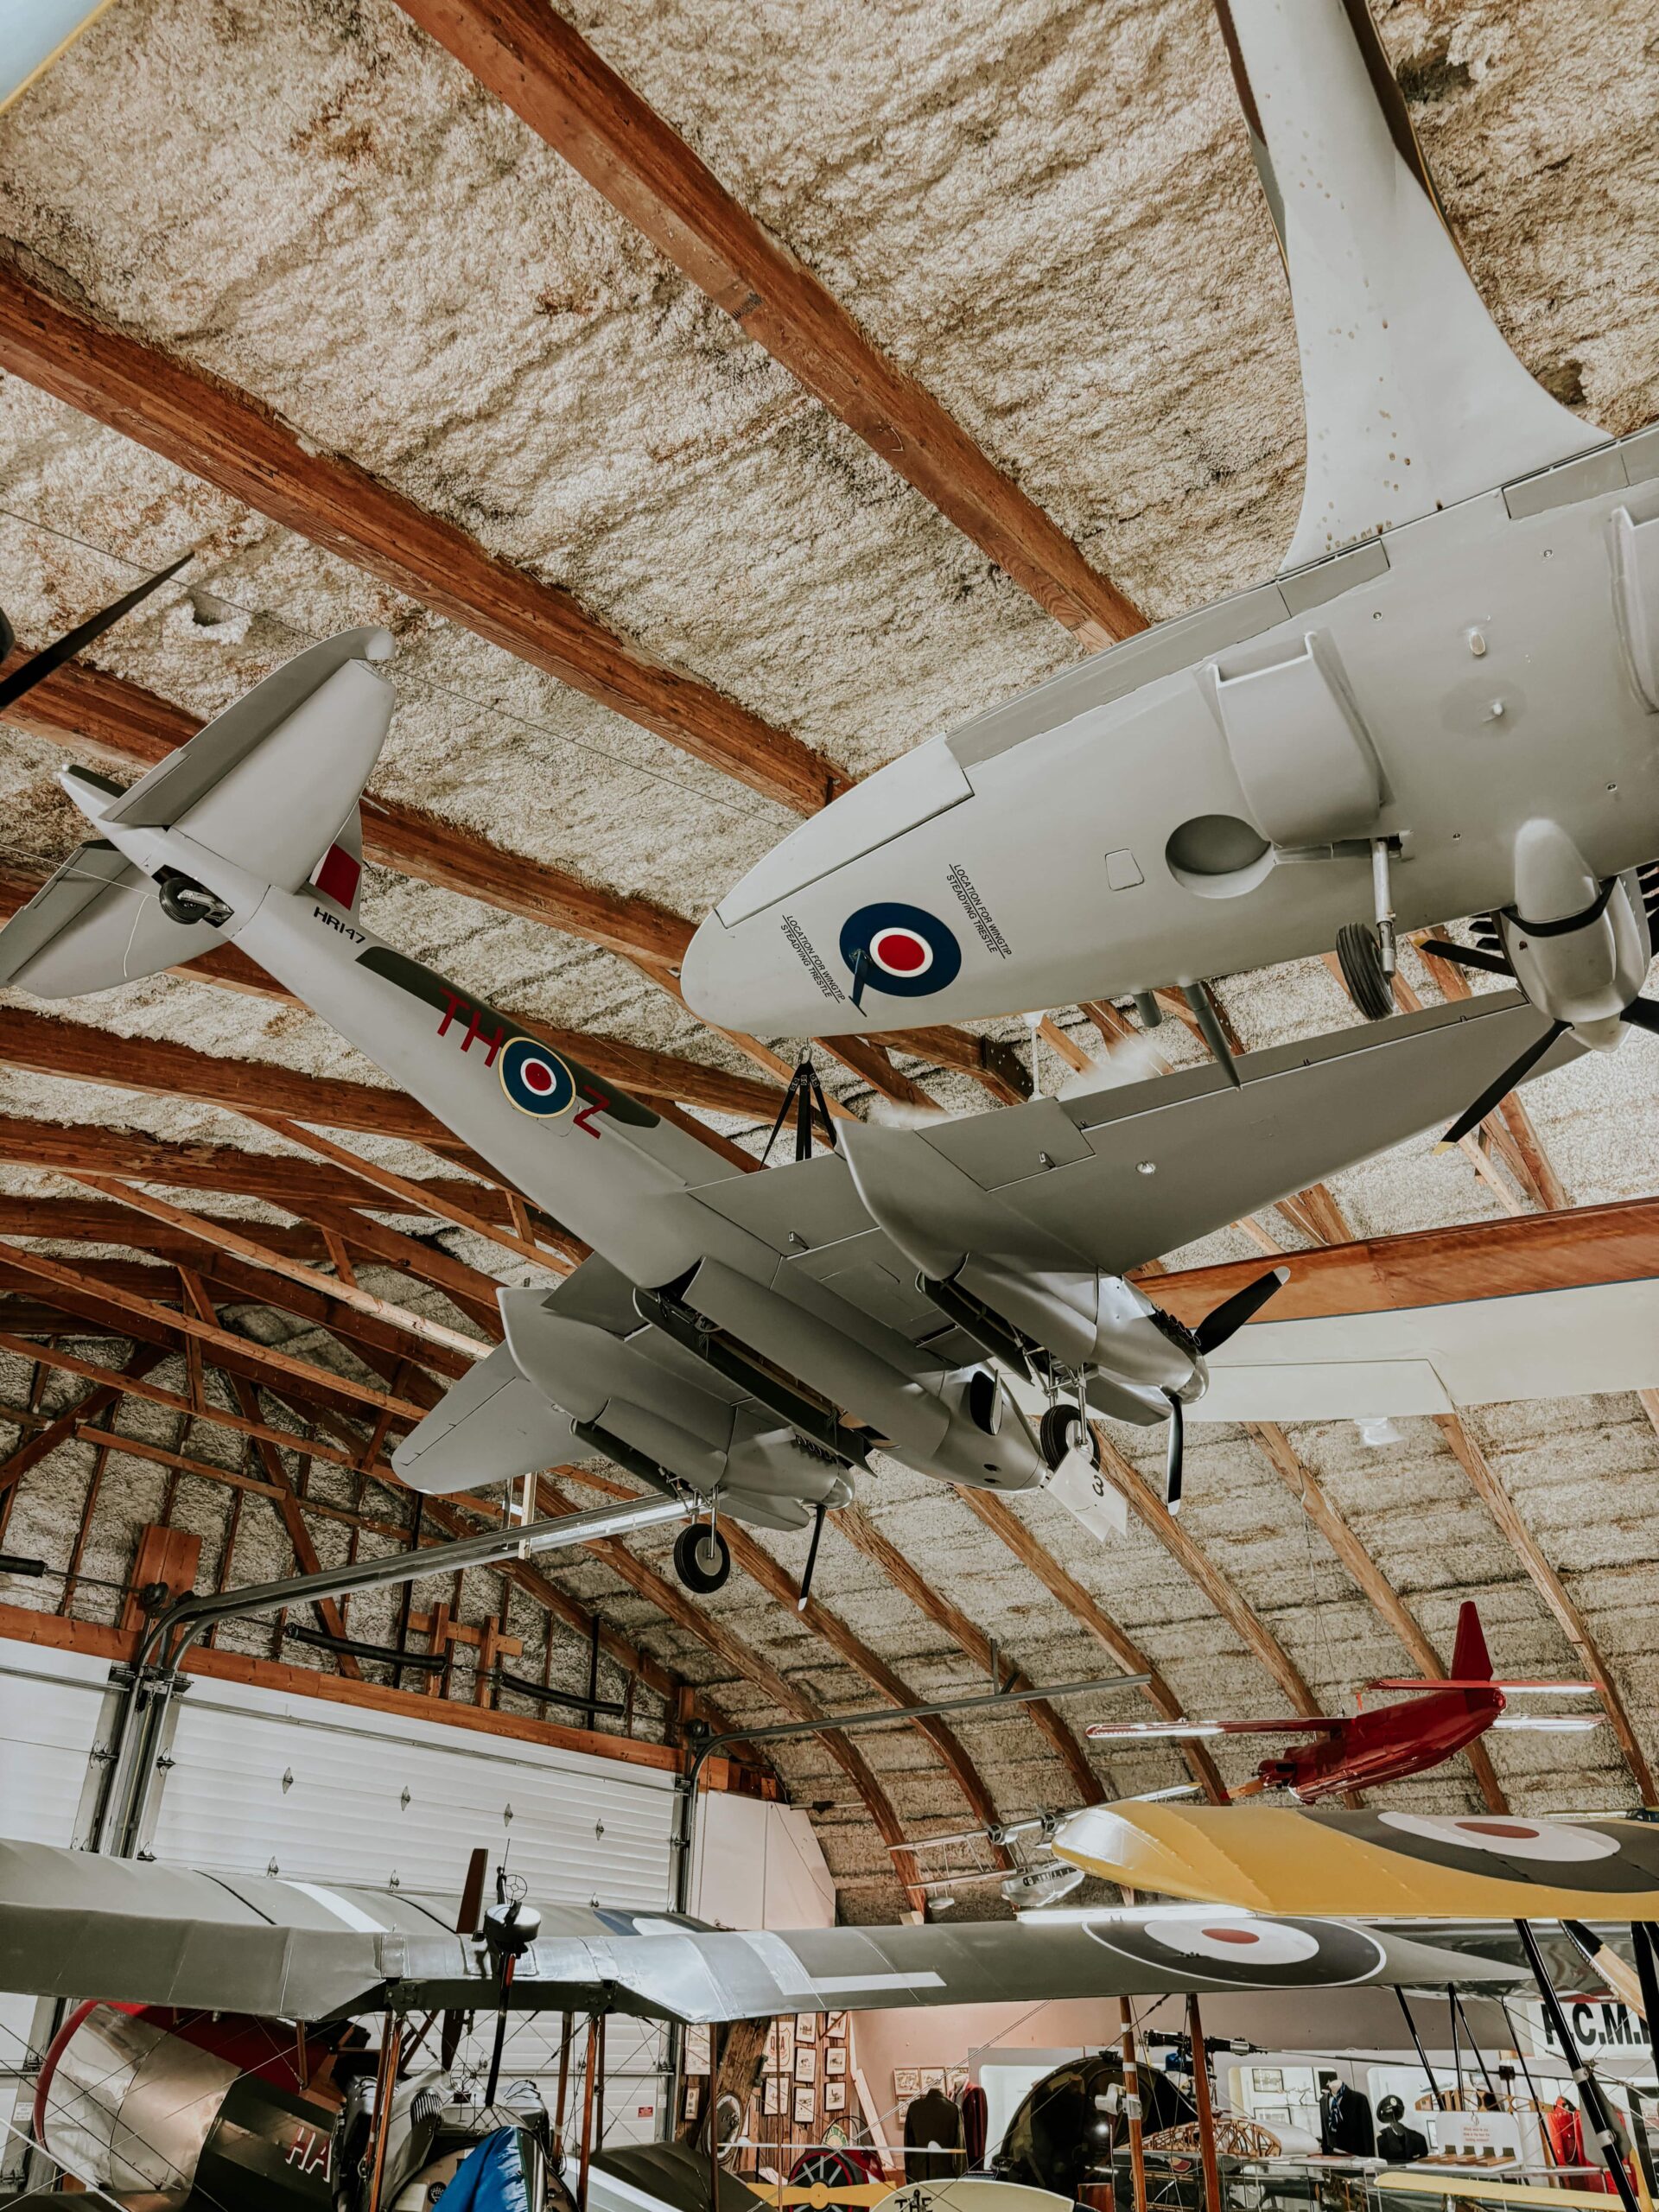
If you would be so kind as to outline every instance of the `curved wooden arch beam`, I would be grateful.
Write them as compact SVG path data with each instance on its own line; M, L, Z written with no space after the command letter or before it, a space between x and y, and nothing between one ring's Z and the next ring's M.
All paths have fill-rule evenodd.
M1045 1586L1065 1610L1103 1644L1127 1671L1147 1674L1152 1678L1141 1692L1166 1719L1183 1719L1182 1705L1147 1654L1112 1620L1090 1592L1070 1574L1001 1498L986 1491L961 1488L956 1495ZM1179 1745L1181 1754L1211 1802L1224 1805L1230 1796L1213 1759L1200 1741L1187 1741Z
M1431 1417L1573 1648L1601 1699L1617 1740L1645 1808L1659 1807L1655 1779L1613 1677L1580 1610L1530 1531L1510 1496L1458 1414L1436 1414Z
M798 1616L804 1627L827 1643L886 1700L897 1708L925 1702L846 1622L813 1598ZM976 1818L989 1827L1000 1819L992 1794L959 1738L941 1718L916 1718L909 1725L926 1740L952 1776ZM728 1518L721 1527L736 1565L789 1612L795 1611L798 1593L797 1583L780 1562L741 1525ZM612 1498L625 1500L638 1496L636 1490L583 1467L568 1466L557 1470L559 1476ZM1011 1865L1005 1853L998 1853L999 1863Z
M619 1538L602 1538L590 1541L583 1548L602 1560L613 1573L671 1620L704 1643L731 1672L749 1681L791 1718L810 1723L823 1719L814 1700L715 1617L631 1553ZM829 1728L820 1730L821 1740L853 1784L883 1840L893 1853L897 1873L913 1910L925 1910L926 1893L921 1885L915 1861L889 1797L866 1761L845 1733ZM544 1480L537 1484L538 1506L544 1514L571 1513L579 1510Z
M77 310L29 279L15 262L0 258L0 366L181 467L697 758L798 812L813 813L849 785L846 774L801 741L700 679L674 669L591 616L569 592L487 552L475 538L340 455L321 450L259 401L211 373Z
M406 12L544 140L712 301L1085 645L1094 651L1146 627L1145 617L1038 506L999 470L931 392L887 359L809 269L728 194L701 159L545 0L402 0Z
M1007 1673L1007 1656L993 1647L989 1637L931 1582L856 1505L836 1514L830 1526L874 1563L893 1586L955 1642L976 1669L989 1679L995 1669L1004 1687L1014 1689L1029 1688L1030 1676L1017 1668ZM1066 1769L1083 1805L1103 1802L1107 1794L1082 1742L1056 1707L1045 1700L1030 1700L1025 1711Z
M1277 1424L1245 1422L1244 1428L1273 1471L1283 1481L1385 1627L1395 1637L1423 1677L1445 1680L1446 1671L1434 1648L1365 1546L1334 1504L1318 1479ZM1465 1752L1488 1810L1501 1814L1510 1810L1507 1796L1498 1781L1484 1744L1478 1738Z

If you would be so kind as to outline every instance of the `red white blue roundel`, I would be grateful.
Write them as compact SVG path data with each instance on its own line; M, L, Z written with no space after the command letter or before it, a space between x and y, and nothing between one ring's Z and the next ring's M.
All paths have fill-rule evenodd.
M854 978L853 999L856 1004L867 988L900 997L924 997L946 988L959 975L963 957L957 938L944 923L919 907L899 902L884 901L863 906L849 918L840 934L840 953Z
M519 1034L510 1039L500 1052L498 1065L500 1084L510 1103L519 1110L537 1117L557 1116L569 1110L575 1100L575 1084L571 1071L561 1057L535 1039Z

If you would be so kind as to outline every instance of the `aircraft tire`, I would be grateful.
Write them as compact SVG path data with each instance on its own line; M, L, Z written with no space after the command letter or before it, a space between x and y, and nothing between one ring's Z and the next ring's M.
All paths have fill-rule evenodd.
M1041 1417L1039 1433L1039 1446L1044 1460L1052 1471L1058 1469L1073 1447L1078 1444L1093 1454L1093 1437L1076 1403L1064 1400L1048 1408Z
M1352 923L1342 926L1338 932L1337 953L1344 982L1358 1011L1369 1021L1385 1019L1395 1010L1389 980L1382 969L1381 950L1375 931L1370 925Z
M674 1543L673 1556L677 1576L683 1586L697 1594L709 1594L720 1589L730 1576L731 1560L729 1548L723 1535L700 1523L692 1523L682 1530Z

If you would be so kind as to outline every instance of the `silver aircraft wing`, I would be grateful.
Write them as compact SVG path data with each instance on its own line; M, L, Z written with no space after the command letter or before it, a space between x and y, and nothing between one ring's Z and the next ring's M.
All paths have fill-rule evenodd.
M845 1132L861 1184L889 1222L902 1216L907 1248L925 1241L947 1262L953 1248L983 1251L993 1236L1007 1261L1040 1271L1065 1263L1120 1274L1457 1115L1547 1027L1516 991L1504 991L1240 1057L1236 1086L1215 1064L1063 1100L1051 1099L904 1132L867 1126ZM938 1329L938 1313L914 1289L916 1268L874 1222L841 1158L826 1155L811 1163L704 1186L697 1198L771 1243L784 1258L913 1334ZM1537 1065L1541 1074L1575 1057L1580 1048L1565 1039Z
M1384 1929L1329 1919L1268 1920L1202 1909L1163 1913L1109 1910L1085 1919L752 1932L716 1930L676 1916L554 1906L517 1970L507 1999L515 2011L598 2009L696 2023L766 2017L802 2010L898 2008L974 2002L1365 1984L1479 1986L1522 1980L1520 1968L1469 1953L1446 1953ZM219 2010L311 2021L382 2010L486 2009L497 2000L494 1972L482 1948L453 1933L459 1899L387 1889L208 1873L31 1844L0 1843L0 1989L25 1994Z

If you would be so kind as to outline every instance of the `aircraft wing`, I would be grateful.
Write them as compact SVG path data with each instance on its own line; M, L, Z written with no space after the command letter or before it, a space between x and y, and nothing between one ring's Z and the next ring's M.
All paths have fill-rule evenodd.
M1193 1808L1145 1803L1085 1808L1064 1823L1054 1840L1054 1851L1094 1874L1165 1893L1268 1914L1294 1906L1313 1912L1452 1918L1649 1921L1659 1916L1659 1828L1643 1821L1613 1819L1560 1821L1510 1815L1427 1815L1393 1811L1336 1812L1264 1807Z
M820 2009L864 2009L1264 1987L1506 1982L1517 1977L1510 1966L1441 1952L1387 1931L1305 1917L1269 1923L1243 1919L1217 1939L1217 1916L1103 1912L1095 1920L749 1932L715 1930L677 1916L555 1907L516 1973L508 1998L516 2011L598 2009L697 2024ZM0 1843L0 1989L39 1995L162 2004L315 2020L385 2009L487 2008L497 2000L493 1969L479 1946L453 1933L459 1900L392 1890L207 1873L29 1844Z
M1544 1019L1509 990L1248 1054L1237 1059L1237 1086L1213 1063L1147 1081L902 1131L867 1126L845 1132L862 1186L893 1191L912 1248L918 1239L983 1250L981 1236L998 1237L1001 1256L1043 1270L1068 1255L1073 1266L1121 1274L1438 1123L1448 1122L1540 1034ZM698 1190L699 1200L766 1240L782 1256L911 1335L938 1330L939 1313L912 1289L916 1269L874 1223L838 1154L773 1173L732 1178ZM1540 1074L1576 1056L1579 1048L1566 1039L1538 1064Z

